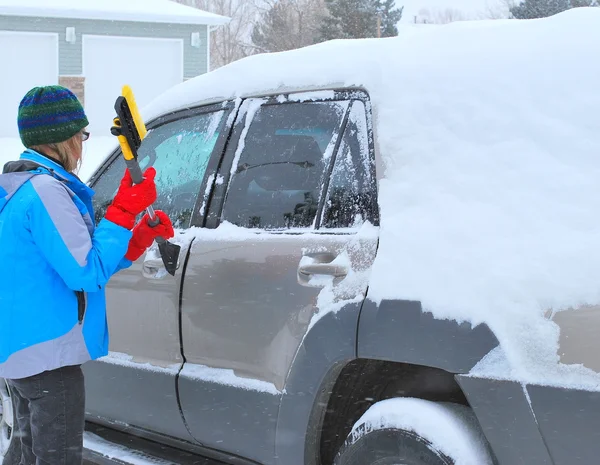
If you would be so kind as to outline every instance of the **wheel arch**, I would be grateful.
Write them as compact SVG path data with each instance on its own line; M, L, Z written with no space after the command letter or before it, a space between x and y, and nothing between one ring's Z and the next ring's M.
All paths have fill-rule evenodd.
M428 400L453 402L469 405L455 378L456 374L466 373L492 349L498 345L497 339L486 325L473 326L468 323L435 319L431 313L423 312L420 302L406 301L384 301L378 304L367 299L361 304L350 304L336 313L327 314L314 325L300 345L288 376L278 415L275 448L276 464L286 460L286 465L326 465L331 463L337 447L341 446L353 424L372 403L392 397L416 397ZM373 381L383 376L386 382L381 383Z

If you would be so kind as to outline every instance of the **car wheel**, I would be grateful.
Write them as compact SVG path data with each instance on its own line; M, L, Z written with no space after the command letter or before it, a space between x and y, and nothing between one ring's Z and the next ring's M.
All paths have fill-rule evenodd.
M454 461L433 447L431 443L418 435L409 431L392 429L382 429L366 434L356 441L343 447L335 461L335 465L455 465Z
M3 465L18 465L20 461L21 455L20 447L21 447L20 441L16 438L14 432L15 420L14 411L15 413L14 405L9 386L4 379L0 378L0 463Z
M443 404L415 399L400 398L388 400L374 404L356 424L335 458L334 465L490 465L494 463L487 443L471 410L463 406L451 404Z

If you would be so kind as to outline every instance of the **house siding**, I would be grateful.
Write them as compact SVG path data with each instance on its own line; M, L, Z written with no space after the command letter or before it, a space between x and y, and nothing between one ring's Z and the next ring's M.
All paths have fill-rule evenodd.
M0 31L35 32L44 32L57 33L59 37L59 75L64 76L81 76L83 59L82 54L83 35L97 35L154 38L183 39L184 49L184 79L188 79L207 72L208 61L207 50L207 25L197 25L116 21L76 19L24 17L19 16L0 16ZM66 43L66 27L75 27L76 43ZM200 48L192 47L191 36L193 32L198 32L200 37Z

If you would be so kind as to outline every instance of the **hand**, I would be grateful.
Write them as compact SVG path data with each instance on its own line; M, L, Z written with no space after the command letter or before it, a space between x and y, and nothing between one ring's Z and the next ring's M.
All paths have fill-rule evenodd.
M152 166L145 171L143 180L140 184L134 185L130 174L127 169L121 181L119 189L111 205L107 210L105 218L121 226L131 230L134 226L136 217L156 201L157 195L155 181L156 171Z
M147 248L151 246L156 237L162 237L167 240L174 236L174 230L170 219L163 211L157 210L155 213L161 222L153 227L149 225L149 216L147 213L133 230L133 235L129 243L129 247L125 257L131 261L135 261L145 252Z

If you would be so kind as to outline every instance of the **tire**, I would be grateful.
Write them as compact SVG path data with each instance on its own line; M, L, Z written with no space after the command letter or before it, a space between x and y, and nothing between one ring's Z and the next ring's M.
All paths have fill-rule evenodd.
M15 422L14 411L15 413L14 402L12 398L10 389L4 379L0 378L0 464L5 465L19 465L21 456L21 444L16 436L14 428Z
M340 451L334 465L455 465L454 461L441 452L436 450L431 443L418 435L409 431L394 429L382 429L367 433L354 443L345 445Z
M490 465L494 463L487 443L471 410L461 405L436 403L417 399L400 398L388 400L374 404L357 423L336 456L334 465Z

